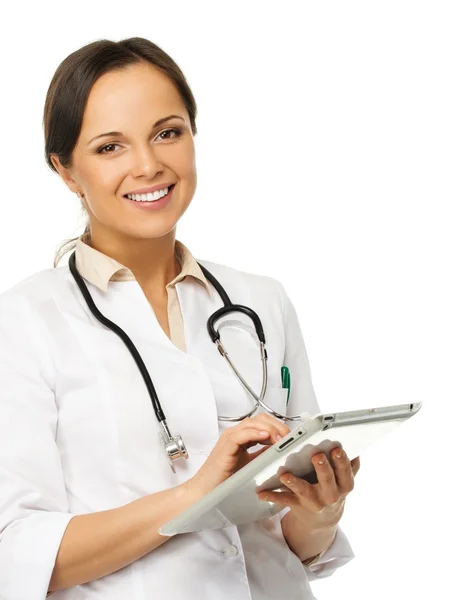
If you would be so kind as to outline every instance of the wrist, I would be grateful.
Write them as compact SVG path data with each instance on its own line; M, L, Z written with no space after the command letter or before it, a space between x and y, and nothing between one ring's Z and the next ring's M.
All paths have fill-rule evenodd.
M341 503L327 509L325 509L320 512L313 512L307 511L302 507L294 508L290 510L291 518L296 520L300 526L309 531L309 533L322 535L336 530L344 512L344 503Z
M320 558L332 544L336 536L338 525L330 526L318 526L309 521L307 525L304 520L299 520L292 513L287 513L281 521L282 529L285 539L292 552L307 566Z
M293 508L283 517L283 521L286 521L286 525L293 529L301 529L306 534L312 537L323 537L328 534L332 535L336 532L338 525L335 520L331 523L329 519L327 520L317 516L315 513L309 513L307 516L303 510L298 512Z
M199 486L193 477L176 487L176 492L178 500L185 503L190 506L199 501L203 497L204 493L200 491L200 487Z
M316 530L318 531L311 535L316 542L322 548L319 552L312 556L303 560L302 561L304 565L308 567L312 566L318 562L322 558L333 543L337 534L338 526L337 524L336 526L321 530ZM317 538L314 538L316 534Z

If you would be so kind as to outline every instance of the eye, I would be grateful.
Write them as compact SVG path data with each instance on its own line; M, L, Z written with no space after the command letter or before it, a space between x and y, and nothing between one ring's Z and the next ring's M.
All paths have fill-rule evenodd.
M166 139L167 140L171 139L178 138L182 135L183 132L180 129L176 128L170 128L166 130L165 130L159 134L159 137L164 140ZM176 135L172 138L170 137L164 138L166 137L160 137L166 134L171 134L169 133L173 133Z
M170 128L160 133L158 137L159 137L163 140L168 141L172 139L181 137L183 133L182 129L174 128ZM106 144L98 149L97 152L99 154L112 154L115 152L114 147L120 145L113 143L109 143L111 144ZM175 134L172 136L171 138L171 134ZM162 137L166 135L168 137Z
M114 148L112 147L118 146L118 144L110 143L112 144L107 144L101 147L97 150L97 153L102 154L110 154L114 152L114 150L104 151L108 148Z

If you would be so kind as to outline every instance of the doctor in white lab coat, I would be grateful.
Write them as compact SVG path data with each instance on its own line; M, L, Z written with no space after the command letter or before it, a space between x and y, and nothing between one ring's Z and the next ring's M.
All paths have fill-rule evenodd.
M254 456L246 451L261 443L261 451L289 431L289 426L262 411L236 424L217 420L219 415L238 416L249 411L253 403L207 334L206 321L223 303L186 246L175 239L176 225L192 200L196 186L194 143L196 107L185 78L170 57L148 40L137 38L120 42L98 41L82 48L62 61L49 87L44 114L46 156L71 191L77 193L88 215L88 227L76 243L76 265L101 313L124 329L139 350L154 383L172 433L182 435L190 457L176 462L176 474L171 471L158 435L159 427L145 384L127 348L117 336L94 319L67 265L39 272L0 295L0 600L111 600L224 600L305 600L314 598L309 582L327 576L354 557L339 522L359 464L342 453L331 466L321 453L314 458L319 483L311 485L287 474L284 481L290 492L263 493L263 499L280 502L285 509L274 517L256 523L165 538L156 530L229 476ZM233 302L256 310L264 327L269 357L267 403L281 413L319 412L297 315L282 285L273 278L250 274L207 261L200 261L221 283ZM261 389L261 363L250 320L238 314L222 321L222 339L252 388ZM279 374L282 364L290 368L293 387L288 407ZM143 193L142 189L169 189L166 196Z

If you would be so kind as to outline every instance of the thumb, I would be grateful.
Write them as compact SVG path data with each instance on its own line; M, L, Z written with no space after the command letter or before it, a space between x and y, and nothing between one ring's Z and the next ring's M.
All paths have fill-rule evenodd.
M355 477L360 468L360 457L356 457L356 458L352 460L350 464L351 464L353 474Z

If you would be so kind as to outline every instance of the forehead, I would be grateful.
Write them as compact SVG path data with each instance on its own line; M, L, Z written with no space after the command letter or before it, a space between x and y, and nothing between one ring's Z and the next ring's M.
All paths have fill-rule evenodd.
M100 77L91 89L85 109L82 126L82 131L96 128L95 136L101 128L115 129L119 130L131 122L134 117L145 118L150 122L167 115L173 113L186 117L186 111L182 100L173 82L162 72L151 65L141 64L134 64L119 70L109 72Z

